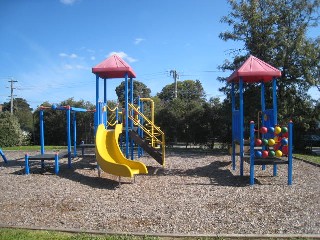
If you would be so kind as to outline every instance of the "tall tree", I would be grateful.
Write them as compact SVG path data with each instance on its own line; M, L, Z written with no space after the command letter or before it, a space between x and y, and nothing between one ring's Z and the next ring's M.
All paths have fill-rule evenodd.
M19 122L21 129L28 132L32 132L33 126L33 121L32 110L33 110L25 99L21 98L15 98L13 101L13 113L17 118ZM11 104L10 102L5 102L3 105L3 111L7 111L10 112Z
M185 101L194 101L192 100L201 101L205 101L205 92L200 81L198 80L187 80L183 81L178 81L177 84L177 93L178 91L177 97ZM158 95L159 98L163 101L167 103L173 100L175 96L175 85L173 82L172 84L166 85Z
M301 126L301 131L307 131L310 124L305 124L301 121L311 121L308 113L303 120L300 119L301 113L305 113L306 107L312 99L305 93L313 86L317 86L319 90L319 73L320 59L319 55L320 51L319 37L312 39L307 37L307 33L309 29L318 25L320 17L319 14L320 0L228 0L232 9L229 15L223 17L221 21L231 26L231 29L221 33L220 38L226 41L231 40L243 43L243 49L238 49L235 53L234 61L226 61L221 65L221 69L226 70L234 70L251 54L263 60L276 67L282 71L282 75L278 82L278 90L279 120L286 121L292 119ZM253 98L251 93L256 86L255 85L246 86L245 96L246 100ZM222 90L228 94L231 86L227 85ZM245 106L245 112L251 112L248 107L252 101L245 101L250 103Z
M139 81L135 80L134 79L133 88L133 96L135 100L139 95L140 97L149 98L150 96L151 90L143 83ZM123 80L120 85L115 88L117 89L115 89L118 99L119 103L123 104L125 99L124 100L125 83Z
M16 116L12 115L8 112L1 112L0 115L0 147L5 147L18 146L22 145L27 144L30 139L28 139L28 135L24 135L21 130L20 125Z
M173 142L182 141L186 143L186 147L190 143L202 143L206 142L208 134L207 128L208 118L205 117L207 113L205 110L205 93L201 83L199 80L194 81L192 80L187 80L178 82L178 97L174 99L174 84L166 85L161 92L157 94L157 104L161 106L161 110L156 113L156 122L159 124L166 134L167 142Z

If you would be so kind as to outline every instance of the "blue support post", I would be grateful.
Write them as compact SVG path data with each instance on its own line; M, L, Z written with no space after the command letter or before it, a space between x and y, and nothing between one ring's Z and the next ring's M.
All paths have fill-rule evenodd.
M132 105L134 104L133 93L134 87L132 86L134 86L133 82L133 78L130 78L130 100L129 100ZM130 121L130 128L133 129L133 121ZM131 116L134 116L134 112L132 108L131 111Z
M1 148L0 150L0 154L2 157L5 163L7 163L8 162L6 157Z
M262 80L261 85L261 106L262 116L261 114L262 119L261 120L262 126L265 126L265 123L264 116L266 108L265 101L265 84ZM262 165L262 170L266 170L266 165ZM265 150L265 146L262 146L262 150ZM264 138L264 134L262 134L262 139Z
M106 107L106 111L103 113L104 117L104 123L106 130L108 127L108 116L107 101L107 82L105 77L104 82L104 107Z
M277 164L273 164L273 176L277 176Z
M55 168L55 174L57 175L59 172L59 157L58 153L55 153L54 162L55 160L55 165L54 170Z
M288 128L289 132L288 147L288 185L292 185L292 181L293 163L292 154L293 146L292 148L293 140L293 122L291 121L290 120Z
M255 156L254 149L254 123L252 120L250 123L250 185L254 185L254 160Z
M145 102L141 101L140 111L144 114L144 103ZM144 138L144 132L141 128L140 130L140 137L143 138ZM142 122L140 122L143 127L144 123L144 120L140 115L140 121ZM143 148L140 148L141 156L143 156L144 152Z
M243 80L240 76L239 83L240 103L239 111L240 111L240 132L240 176L243 176L243 167L244 143L244 109L243 92Z
M116 116L116 122L118 125L119 121L119 107L117 106L115 111L117 112L115 112Z
M277 125L277 93L276 95L277 89L276 78L273 78L272 85L273 83L273 108L274 120L274 124Z
M235 123L233 115L234 115L235 107L235 95L234 82L232 82L232 89L231 93L232 103L232 152L231 156L232 160L232 167L234 171L236 168L235 151L235 132Z
M25 173L27 176L30 172L29 165L29 155L27 154L25 154Z
M274 124L277 125L277 93L276 95L277 89L276 78L274 77L272 82L273 88L272 86L273 90L273 112ZM277 176L277 164L274 164L273 167L273 176Z
M99 119L99 117L100 111L98 111L99 105L99 77L97 73L96 76L96 105L95 120L95 133L96 131L96 130L99 124L100 124Z
M133 94L133 86L134 86L133 82L133 78L130 78L130 102L133 106L134 103ZM130 141L131 157L132 161L134 158L134 141L132 138ZM132 132L133 130L133 122L134 121L130 120L130 128ZM134 111L135 110L131 109L131 113L130 113L133 118L134 116Z
M68 167L71 168L71 132L70 128L71 122L71 110L70 106L68 106L67 111L67 136L68 152Z
M126 73L125 76L125 139L126 143L125 146L125 150L126 158L130 157L129 156L129 131L128 114L128 109L129 111L128 102L128 73Z
M41 154L43 155L45 151L44 146L44 116L43 116L44 114L43 109L40 109L40 113L39 111L40 115L40 140L41 150Z
M76 113L74 110L73 115L73 143L74 157L78 156L77 155L77 151L76 147L77 143L77 137L76 122Z

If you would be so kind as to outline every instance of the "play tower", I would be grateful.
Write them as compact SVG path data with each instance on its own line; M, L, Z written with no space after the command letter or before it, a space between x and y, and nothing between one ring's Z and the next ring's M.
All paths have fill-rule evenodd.
M288 184L292 185L292 121L287 127L279 128L277 117L277 90L276 79L281 76L281 71L259 59L251 55L236 71L234 71L228 79L228 82L231 83L232 105L232 162L233 170L236 170L236 153L235 148L238 143L240 147L239 157L240 155L240 176L243 176L243 166L244 160L249 160L250 164L250 184L254 185L254 165L261 165L265 168L265 165L273 165L273 175L276 176L277 172L277 164L288 164ZM258 82L261 86L261 119L257 120L261 122L261 128L255 131L253 120L250 124L250 149L249 156L245 157L244 146L244 100L243 96L244 90L244 84L257 84ZM272 109L266 109L265 92L265 84L272 81ZM238 110L236 106L236 95L235 84L238 84L239 99ZM256 136L257 132L262 134L262 141ZM287 156L287 160L283 160L283 156Z
M131 177L135 174L146 173L145 167L141 166L141 162L133 161L134 157L133 151L136 144L142 148L161 165L165 166L165 141L164 133L155 125L153 120L149 120L143 113L143 108L140 104L144 99L134 99L134 79L136 75L132 68L122 59L117 55L112 55L91 69L96 76L96 97L95 128L96 136L95 143L98 164L104 171L118 176ZM107 91L107 80L115 78L124 78L124 109L117 109L117 113L121 112L122 116L122 121L118 121L112 126L108 120ZM103 101L100 100L100 79L103 79ZM119 139L123 139L125 143L119 142ZM123 154L120 145L124 146ZM131 160L127 159L131 156ZM151 127L149 131L148 127Z

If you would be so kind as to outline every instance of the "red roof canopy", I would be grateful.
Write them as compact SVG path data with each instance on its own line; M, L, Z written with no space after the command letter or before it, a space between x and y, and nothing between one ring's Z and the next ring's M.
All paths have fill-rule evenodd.
M128 77L133 78L137 77L136 76L136 75L132 68L121 58L118 55L114 54L105 60L94 67L92 69L92 73L98 74L99 77L104 79L107 78L124 78L126 73L128 73Z
M239 81L240 77L242 77L243 81L246 82L251 83L263 81L266 82L272 81L273 77L280 77L281 75L281 71L274 67L266 63L258 58L251 55L250 56L242 65L242 66L232 73L230 77L229 77L227 81L230 82L234 81L235 82Z

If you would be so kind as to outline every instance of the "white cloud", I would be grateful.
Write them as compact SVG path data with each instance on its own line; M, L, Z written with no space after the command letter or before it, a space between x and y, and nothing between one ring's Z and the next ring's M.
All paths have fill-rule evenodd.
M110 52L107 57L109 57L115 54L117 55L123 59L129 61L131 63L138 61L138 60L132 57L128 56L125 52L121 51L119 52Z
M91 60L95 60L96 59L95 56L91 56L90 58Z
M69 70L73 69L73 66L69 64L65 64L63 67L64 69Z
M72 5L78 0L60 0L61 3L67 5Z
M75 54L73 52L72 54L60 53L59 56L65 58L63 57L68 58L73 58L74 59L79 57Z
M145 39L141 38L136 38L134 42L135 45L137 45L141 43L143 41L145 41Z

